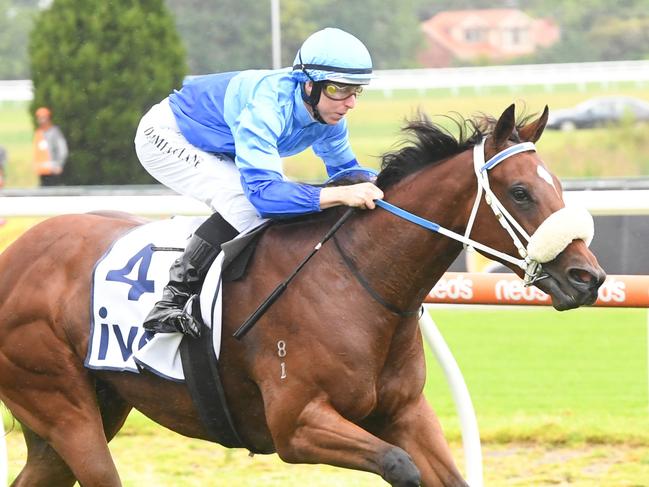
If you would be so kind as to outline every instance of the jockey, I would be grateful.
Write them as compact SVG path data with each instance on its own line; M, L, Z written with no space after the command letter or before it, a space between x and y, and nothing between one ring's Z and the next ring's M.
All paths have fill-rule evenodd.
M366 181L346 186L320 187L289 181L283 175L281 158L299 153L310 147L323 161L329 175L333 176L345 170L362 170L350 146L345 114L356 105L357 97L372 77L372 60L361 40L336 28L327 28L309 36L299 50L292 67L278 70L253 70L206 75L187 80L183 87L155 106L141 119L135 139L136 152L144 168L159 181L177 192L203 201L215 213L195 231L182 255L175 261L170 270L170 279L161 299L145 319L144 328L154 332L181 332L194 336L200 335L200 324L185 310L188 300L199 292L204 276L218 253L222 242L257 226L267 218L283 218L320 211L333 206L344 205L366 209L375 209L374 200L383 197L382 191L371 182L369 171L364 172ZM229 229L227 237L217 230L225 224Z

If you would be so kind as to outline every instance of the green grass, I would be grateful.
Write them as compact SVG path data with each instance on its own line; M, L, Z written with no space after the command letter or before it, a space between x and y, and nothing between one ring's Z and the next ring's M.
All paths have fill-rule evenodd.
M474 403L482 436L485 440L498 442L521 441L536 441L548 443L603 442L626 442L649 446L649 406L647 372L646 310L630 309L584 309L560 313L550 309L523 308L491 309L441 308L433 310L432 315L454 354L464 375ZM429 359L426 393L452 438L456 438L459 431L454 406L437 365Z
M7 150L8 160L5 171L6 187L32 187L37 185L38 179L34 172L31 160L32 150L32 135L33 127L26 103L5 103L0 104L0 144Z

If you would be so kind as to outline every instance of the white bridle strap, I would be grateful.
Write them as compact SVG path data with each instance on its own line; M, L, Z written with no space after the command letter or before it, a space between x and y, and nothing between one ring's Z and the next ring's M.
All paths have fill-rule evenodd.
M531 142L524 142L509 147L499 152L491 158L485 164L484 157L484 145L486 138L483 138L480 143L475 145L473 151L474 170L477 178L478 188L474 204L467 225L464 237L469 238L474 223L483 191L485 194L485 200L490 207L500 223L508 233L512 239L521 257L526 258L527 256L526 246L522 243L512 226L521 234L527 243L531 238L518 222L513 218L491 190L489 184L488 171L507 158L519 153L527 151L536 151L535 145Z
M522 152L536 150L533 143L527 142L514 145L500 152L485 163L484 158L484 139L474 146L474 169L477 179L477 189L476 196L464 236L458 234L380 199L374 201L378 206L402 218L432 231L437 232L462 243L467 247L474 247L486 253L518 266L525 271L524 285L528 286L548 276L542 272L541 264L552 260L575 239L583 239L588 246L594 235L592 217L585 209L571 208L562 208L548 217L530 237L504 207L489 187L488 170L509 157ZM503 227L509 234L522 259L515 258L473 240L469 237L474 223L483 192L485 193L485 200ZM523 245L512 226L528 241L527 248Z

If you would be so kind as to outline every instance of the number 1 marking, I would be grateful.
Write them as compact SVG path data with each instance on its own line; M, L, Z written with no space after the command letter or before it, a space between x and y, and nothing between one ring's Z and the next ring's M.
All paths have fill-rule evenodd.
M281 374L280 378L283 379L284 379L287 377L286 372L286 367L285 362L281 362Z

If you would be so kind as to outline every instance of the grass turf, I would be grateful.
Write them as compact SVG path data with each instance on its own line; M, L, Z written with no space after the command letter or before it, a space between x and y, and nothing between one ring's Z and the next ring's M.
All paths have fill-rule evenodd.
M649 446L649 405L647 375L647 310L633 309L583 309L561 313L545 308L468 309L448 308L432 309L432 315L454 354L465 378L474 403L482 436L486 441L536 441L548 443L601 442L627 442ZM457 437L458 427L454 405L439 369L433 360L428 360L428 379L425 392L452 438Z

